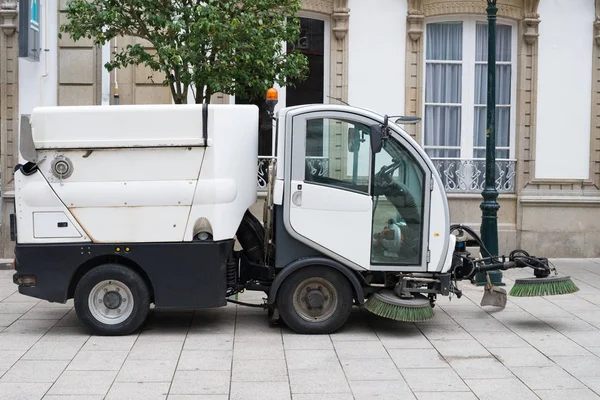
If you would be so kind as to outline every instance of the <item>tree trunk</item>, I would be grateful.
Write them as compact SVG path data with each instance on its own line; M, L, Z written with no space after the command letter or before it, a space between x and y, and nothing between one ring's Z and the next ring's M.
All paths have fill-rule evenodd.
M209 88L202 84L195 84L195 89L196 89L194 93L195 101L196 104L201 104L203 103L210 104L212 93ZM206 95L204 92L205 86L206 88Z

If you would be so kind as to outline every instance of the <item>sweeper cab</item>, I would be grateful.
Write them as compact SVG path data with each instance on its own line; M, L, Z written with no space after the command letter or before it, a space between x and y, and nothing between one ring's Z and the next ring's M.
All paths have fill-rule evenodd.
M461 295L456 281L473 279L476 273L518 267L532 267L541 293L547 280L557 287L546 260L518 251L505 258L473 258L467 250L470 241L482 245L475 232L461 225L451 226L446 193L432 162L419 145L392 119L364 109L338 105L311 105L283 108L274 116L276 156L265 171L267 186L262 222L249 211L257 200L258 107L249 105L165 105L42 107L21 119L20 150L24 161L15 168L15 213L12 218L15 244L15 282L22 294L62 304L72 297L78 317L94 334L125 335L141 327L152 303L158 309L223 307L238 293L248 290L265 292L265 302L254 305L268 310L268 317L302 333L331 333L343 326L353 306L364 307L376 314L403 322L433 318L432 308L437 295ZM502 289L486 288L490 295L502 295ZM272 108L277 99L271 91L268 105ZM562 292L573 289L567 277Z

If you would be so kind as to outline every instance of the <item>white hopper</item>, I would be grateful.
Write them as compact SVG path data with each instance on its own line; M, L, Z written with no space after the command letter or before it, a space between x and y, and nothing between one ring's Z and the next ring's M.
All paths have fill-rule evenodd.
M21 140L23 155L32 153L25 145L32 142L41 174L16 175L16 205L19 222L18 243L73 242L176 242L192 240L197 221L204 217L210 224L214 240L233 238L244 213L256 200L256 176L258 137L258 107L250 105L208 105L205 118L203 105L128 105L122 106L85 106L36 108L31 116L31 134L24 128ZM62 222L68 222L68 227L58 226ZM60 169L67 165L68 172Z

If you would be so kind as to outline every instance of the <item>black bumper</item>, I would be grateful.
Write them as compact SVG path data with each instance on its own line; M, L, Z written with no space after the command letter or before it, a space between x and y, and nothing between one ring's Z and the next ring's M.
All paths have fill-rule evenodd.
M43 245L21 245L16 243L14 255L16 272L13 276L13 283L17 285L19 293L28 296L59 303L65 303L67 299L67 294L69 287L69 281L77 269L74 263L61 263L57 253L51 246Z
M216 242L196 242L112 244L16 244L15 249L16 272L13 276L13 282L19 286L19 292L25 295L54 302L64 303L72 296L76 282L83 273L97 265L112 263L116 263L131 267L139 272L149 282L156 308L193 308L226 306L226 260L234 245L234 239Z

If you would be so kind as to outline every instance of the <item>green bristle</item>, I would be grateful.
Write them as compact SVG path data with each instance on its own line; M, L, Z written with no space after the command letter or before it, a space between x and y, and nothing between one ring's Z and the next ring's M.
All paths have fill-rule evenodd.
M547 278L542 278L520 279L516 280L514 285L509 294L510 296L519 297L547 296L569 294L577 292L580 289L567 277L555 278L557 279Z
M434 315L433 310L429 304L427 307L406 307L394 304L387 303L372 295L365 303L365 308L371 312L382 317L398 321L409 322L417 322L431 319Z

